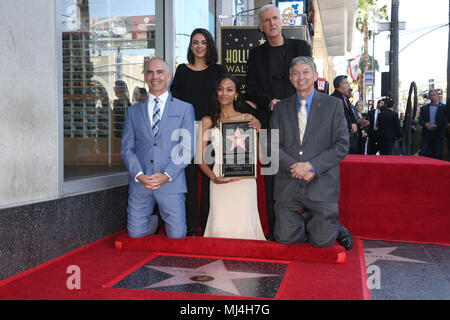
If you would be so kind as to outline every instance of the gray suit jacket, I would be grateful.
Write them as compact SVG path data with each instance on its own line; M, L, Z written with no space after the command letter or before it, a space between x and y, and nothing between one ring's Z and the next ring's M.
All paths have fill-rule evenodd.
M192 105L174 98L169 94L156 138L153 134L147 107L148 103L148 98L128 108L124 128L121 146L121 155L128 169L130 176L130 193L142 185L134 180L135 176L141 171L146 175L167 172L173 180L163 185L158 191L162 193L183 193L187 192L184 168L191 162L194 152L194 110Z
M301 184L305 184L308 197L315 201L339 201L340 182L339 163L346 157L349 146L348 129L341 101L334 97L315 91L302 144L300 143L297 110L297 93L279 102L274 108L270 122L270 128L279 130L279 170L275 177L274 186L274 199L282 201L292 201ZM316 176L310 183L291 177L290 168L294 163L309 161L315 169Z

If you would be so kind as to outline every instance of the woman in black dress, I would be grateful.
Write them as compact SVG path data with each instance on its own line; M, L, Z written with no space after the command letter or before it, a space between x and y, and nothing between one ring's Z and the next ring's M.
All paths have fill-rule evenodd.
M177 68L170 89L171 93L174 97L186 102L190 103L194 106L195 114L197 138L196 154L192 163L186 167L185 172L186 176L188 193L186 195L186 212L187 236L196 236L199 215L198 204L198 178L199 168L197 164L201 162L201 118L210 114L210 109L211 97L214 92L214 88L217 81L226 72L224 67L217 63L218 59L216 45L209 31L205 29L198 28L193 31L191 35L187 55L188 64L180 64ZM205 228L209 210L209 179L202 171L202 186L200 212L200 226L203 232Z

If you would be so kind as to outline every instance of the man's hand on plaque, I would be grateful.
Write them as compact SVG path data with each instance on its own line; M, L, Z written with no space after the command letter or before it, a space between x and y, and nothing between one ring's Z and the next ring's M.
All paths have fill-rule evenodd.
M271 111L273 111L273 109L276 103L277 104L280 100L278 99L273 99L272 101L271 99L269 106Z
M249 122L249 127L252 128L256 129L257 134L261 128L261 124L259 120L258 119L251 115L250 114L251 120Z

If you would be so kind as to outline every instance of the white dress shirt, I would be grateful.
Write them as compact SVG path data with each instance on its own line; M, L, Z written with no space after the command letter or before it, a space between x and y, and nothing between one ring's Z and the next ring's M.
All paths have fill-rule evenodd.
M374 115L374 125L373 129L376 130L378 130L378 117L380 113L380 110L378 109L376 109Z
M148 112L151 124L152 127L153 125L153 111L155 104L155 103L154 99L157 98L150 93L148 93L148 98L149 96L148 103ZM167 90L166 92L161 95L158 97L159 101L160 117L160 119L162 119L165 106L169 94Z
M153 96L149 91L148 96L148 103L147 107L150 120L151 124L150 128L151 127L153 126L153 110L155 105L155 101L153 100L157 97ZM158 97L159 101L158 106L159 104L160 112L160 119L162 119L163 114L167 100L169 95L168 91L166 91ZM141 170L135 177L135 181L138 182L137 177L143 173ZM169 179L169 181L172 181L172 179L165 171L164 173Z

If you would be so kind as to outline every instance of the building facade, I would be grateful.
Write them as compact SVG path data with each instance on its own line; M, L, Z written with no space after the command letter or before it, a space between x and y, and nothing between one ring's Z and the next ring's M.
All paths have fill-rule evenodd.
M0 280L35 266L85 245L125 229L128 192L128 175L120 156L120 143L126 107L144 97L139 93L146 89L143 72L145 60L153 56L163 57L174 72L177 65L185 62L190 33L197 27L207 28L217 38L221 25L254 24L254 9L271 1L243 0L132 0L128 1L112 0L2 0L0 4L0 18L4 23L0 31L1 50L0 63L2 70L0 77L1 110L0 125L2 132L0 139L2 154L0 158L0 229ZM327 49L326 26L318 1L308 1L315 7L316 21L315 34L311 41L315 57L325 78L331 78L332 70ZM344 10L354 12L354 2L341 0L353 6ZM238 20L235 14L250 10ZM339 20L346 25L348 16ZM329 1L321 1L320 6L325 6ZM345 54L346 45L339 49Z

